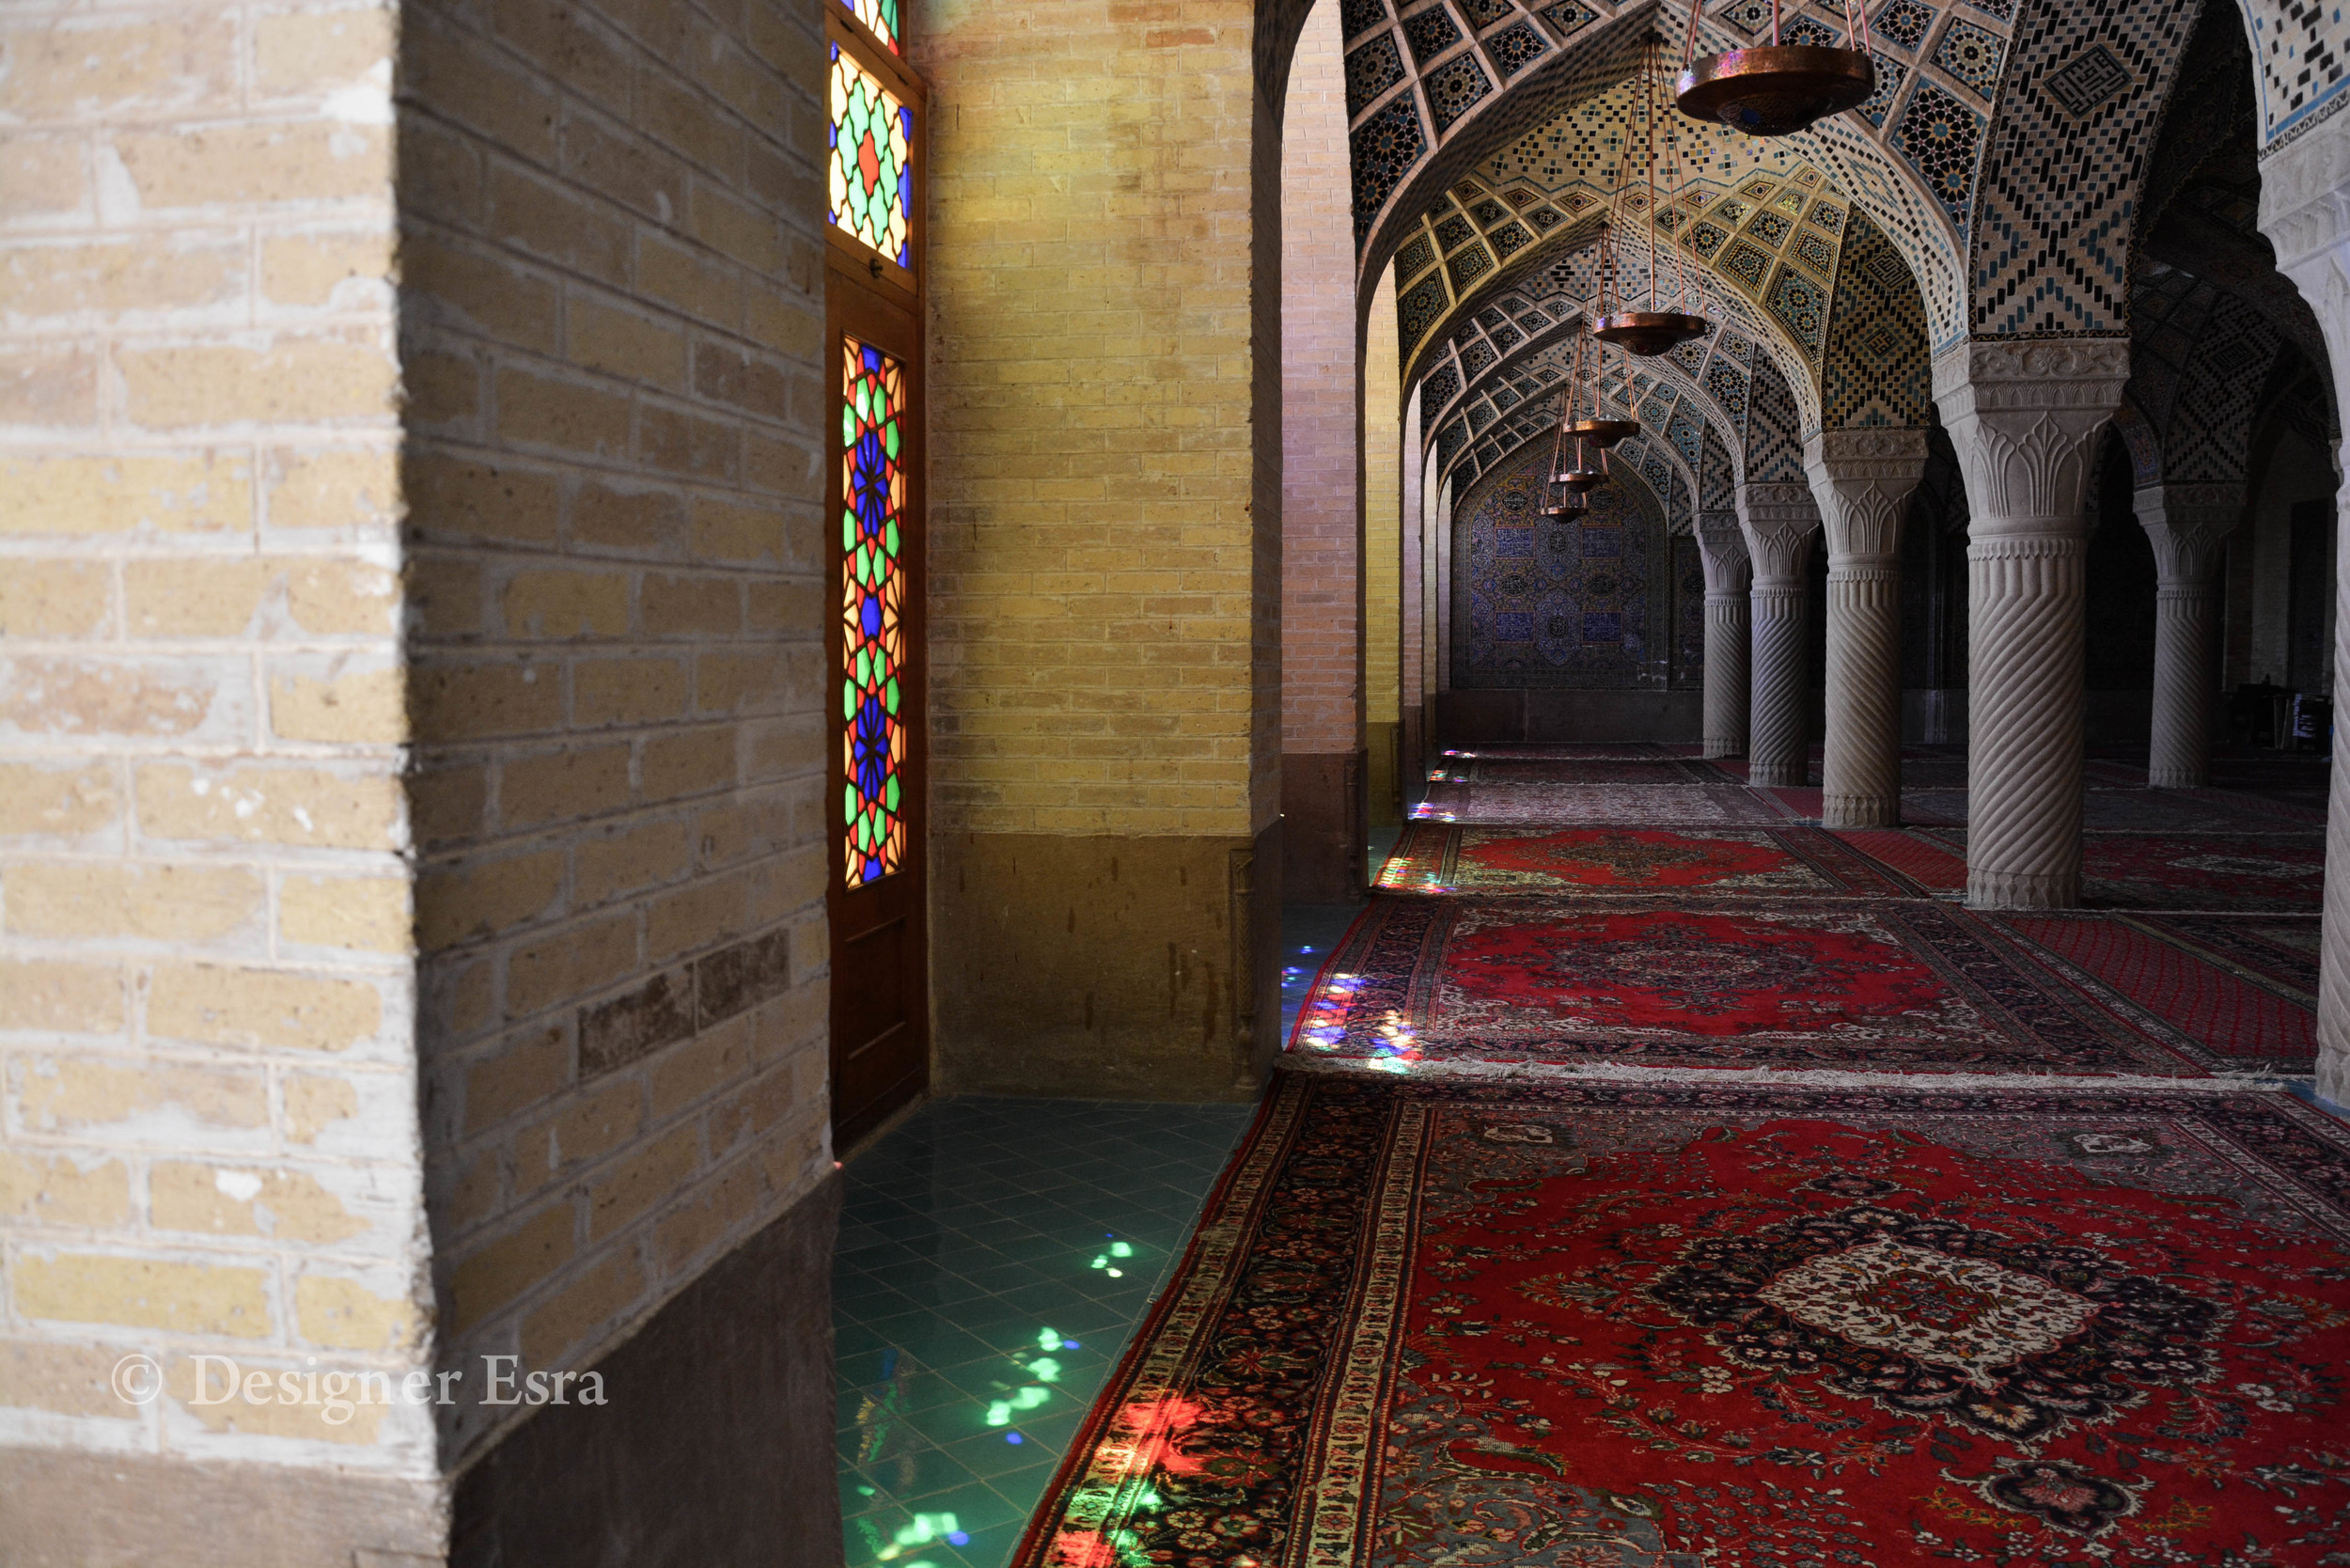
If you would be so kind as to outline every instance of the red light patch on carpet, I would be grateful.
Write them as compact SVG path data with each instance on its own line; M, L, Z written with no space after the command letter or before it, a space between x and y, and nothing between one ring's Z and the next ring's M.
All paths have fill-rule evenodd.
M1408 825L1376 884L1383 890L1406 893L1741 892L1770 895L1815 895L1849 892L1894 896L1910 890L1827 835L1805 826L1767 829L1568 828L1546 830L1418 823Z
M2350 1362L2350 1131L2281 1094L2061 1091L1968 1092L1431 1085L1292 1074L1280 1079L1154 1311L1099 1400L1012 1560L1016 1567L1536 1563L1569 1568L1773 1568L1788 1562L2317 1566L2350 1551L2350 1428L2341 1369Z
M1943 903L1891 900L1784 901L1684 897L1672 902L1591 895L1581 898L1376 898L1345 936L1303 1008L1290 1048L1297 1056L1427 1072L1618 1065L1895 1073L2014 1072L2037 1074L2192 1075L2229 1063L2127 996L2085 992L1991 922Z
M2099 983L2154 1011L2242 1071L2263 1069L2296 1073L2311 1071L2316 1058L2313 971L2307 991L2277 983L2256 969L2217 950L2211 937L2191 946L2154 924L2122 916L2008 916L2009 926Z

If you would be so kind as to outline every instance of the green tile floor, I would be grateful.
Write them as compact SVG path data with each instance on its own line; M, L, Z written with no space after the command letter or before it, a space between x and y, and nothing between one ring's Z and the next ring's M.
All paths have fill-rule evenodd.
M1254 1114L1251 1105L1171 1105L956 1096L931 1103L849 1163L835 1278L840 1487L849 1568L1002 1568L1076 1428L1185 1242L1201 1203Z

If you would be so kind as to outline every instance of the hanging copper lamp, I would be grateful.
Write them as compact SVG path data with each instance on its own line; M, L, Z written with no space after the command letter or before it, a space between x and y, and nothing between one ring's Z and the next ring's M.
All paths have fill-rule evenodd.
M1588 509L1588 500L1579 493L1568 492L1542 509L1542 515L1548 517L1564 517L1583 514Z
M1661 261L1656 236L1658 197L1655 157L1654 107L1657 71L1653 51L1644 55L1641 79L1646 155L1650 266L1648 309L1640 310L1618 309L1603 316L1592 325L1591 336L1602 342L1613 343L1637 357L1653 358L1682 344L1705 336L1711 325L1702 316L1659 308L1658 282ZM1674 303L1686 306L1686 272L1676 255L1676 272L1682 297ZM1609 241L1604 232L1600 243L1606 247ZM1603 258L1604 273L1613 271Z
M1677 86L1677 107L1695 119L1717 122L1753 136L1778 136L1806 130L1824 118L1865 102L1876 89L1876 73L1871 54L1865 4L1845 0L1847 29L1859 39L1859 49L1781 44L1778 0L1773 0L1770 43L1700 57L1695 54L1701 0L1694 0L1684 66Z

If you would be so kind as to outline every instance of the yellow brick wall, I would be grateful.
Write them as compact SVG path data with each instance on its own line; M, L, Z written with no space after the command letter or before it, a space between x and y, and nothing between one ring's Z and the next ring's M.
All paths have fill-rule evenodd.
M1308 13L1291 68L1282 136L1282 638L1283 751L1291 753L1353 753L1364 745L1363 592L1364 474L1358 434L1362 405L1343 61L1338 7L1325 3Z
M389 12L361 5L91 7L18 0L0 33L0 1442L433 1474L432 1424L423 1409L196 1401L196 1355L232 1355L247 1370L405 1372L427 1356L405 806L398 778L406 727L400 676ZM130 1353L154 1358L168 1394L142 1406L113 1393L108 1372Z
M1373 725L1398 723L1401 698L1402 438L1395 281L1392 268L1381 277L1371 305L1364 353L1363 424L1367 720Z
M823 642L831 563L820 517L823 420L836 396L822 353L822 39L818 0L754 0L711 12L615 4L415 5L405 13L401 256L408 351L417 902L431 1201L447 1361L514 1352L539 1369L584 1366L827 1172ZM510 1415L468 1405L456 1431L462 1451Z
M938 832L1246 835L1273 820L1273 733L1251 645L1260 587L1251 432L1252 6L1245 0L1014 0L931 9L918 25L912 58L933 85L930 349L930 565L933 822Z

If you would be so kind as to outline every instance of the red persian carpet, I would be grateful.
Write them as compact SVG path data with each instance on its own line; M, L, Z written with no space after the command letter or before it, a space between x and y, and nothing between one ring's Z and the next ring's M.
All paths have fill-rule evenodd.
M1469 1086L1284 1075L1204 1214L1195 1241L1089 1416L1013 1558L1015 1568L1796 1568L1967 1562L2007 1568L2315 1568L2350 1560L2350 1130L2281 1094L2134 1091L1794 1091L1729 1087Z
M2316 912L2322 902L2325 847L2323 835L2310 832L2211 834L2190 837L2097 831L2083 839L2083 896L2091 907L2239 912ZM1965 829L1933 828L1916 836L1943 844L1961 868L1957 886L1964 886ZM1875 847L1856 845L1877 855Z
M1787 822L1797 816L1759 792L1735 786L1706 788L1682 784L1641 786L1603 786L1553 783L1482 784L1447 781L1430 783L1425 800L1414 811L1415 820L1506 823L1766 823Z
M1542 784L1655 786L1687 785L1742 788L1744 778L1732 776L1703 760L1680 759L1563 759L1479 758L1447 759L1444 767L1432 775L1432 781L1480 784Z
M2008 925L2085 977L2086 983L2102 984L2156 1013L2241 1071L2310 1072L2316 1059L2314 956L2302 984L2278 979L2290 963L2250 931L2229 931L2223 922L2200 921L2201 931L2180 931L2131 916L2063 915L2007 917Z
M1741 892L1770 895L1858 893L1899 896L1913 890L1818 829L1793 825L1772 829L1573 828L1544 830L1418 823L1407 825L1377 883L1383 890L1408 893Z
M1502 745L1445 749L1442 755L1448 759L1494 759L1542 760L1559 759L1652 760L1677 755L1675 748L1661 742L1625 742L1622 743L1568 743L1517 745Z
M1964 853L1925 835L1898 829L1834 830L1840 839L1927 893L1964 893L1966 870Z
M1762 901L1685 896L1671 902L1593 894L1581 897L1375 898L1337 948L1302 1009L1290 1050L1303 1059L1472 1073L1619 1065L1860 1072L2191 1075L2242 1069L2126 995L2064 978L1997 923L1945 903L1885 899Z

